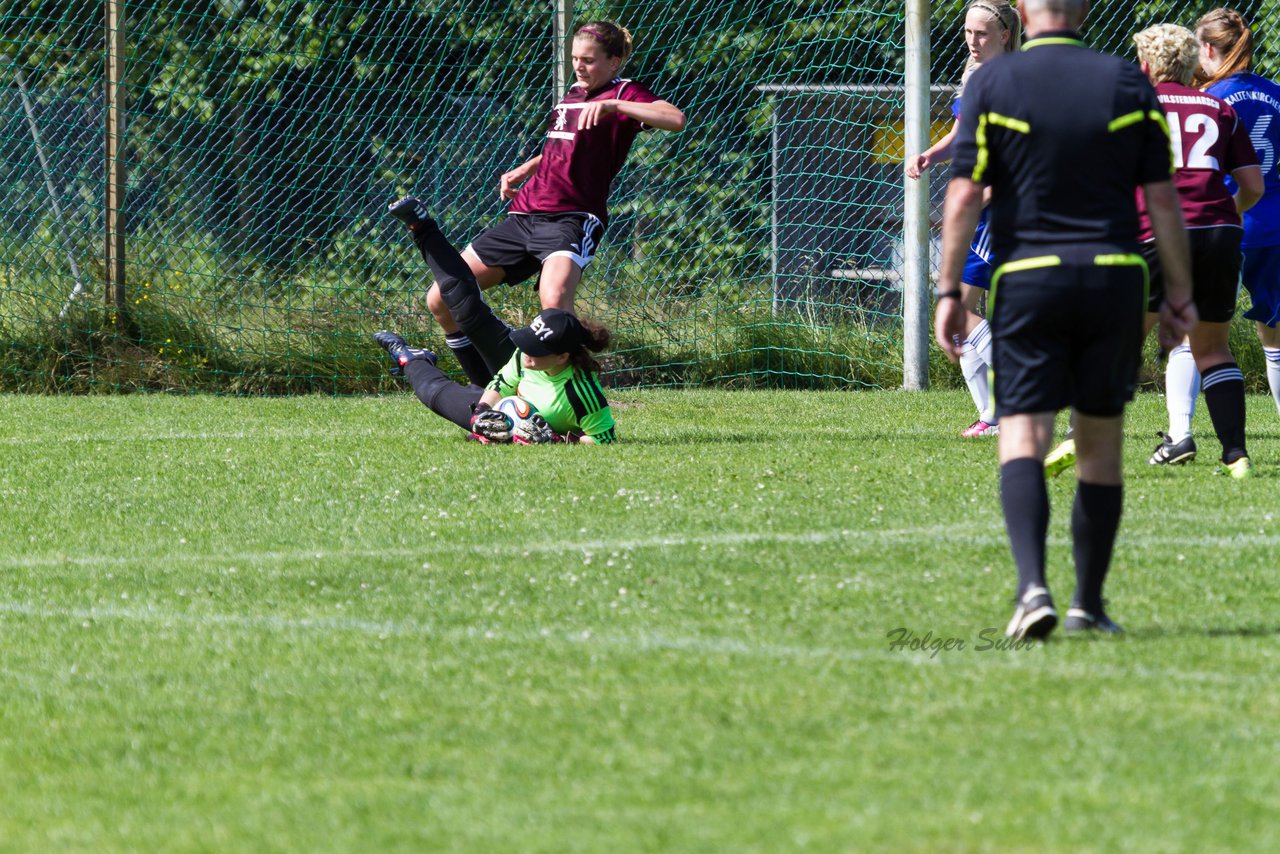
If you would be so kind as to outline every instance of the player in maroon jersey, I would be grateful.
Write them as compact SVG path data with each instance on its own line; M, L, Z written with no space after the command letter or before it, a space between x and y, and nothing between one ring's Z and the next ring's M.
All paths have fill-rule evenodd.
M1189 335L1189 348L1195 366L1171 364L1166 383L1171 428L1148 461L1152 464L1176 464L1189 461L1197 453L1190 432L1191 406L1195 393L1188 383L1198 368L1211 419L1223 449L1222 461L1230 471L1249 467L1245 445L1245 406L1243 376L1228 345L1230 323L1235 311L1241 262L1242 213L1261 198L1264 184L1258 157L1245 126L1226 101L1190 87L1199 59L1199 45L1192 31L1169 23L1148 28L1134 36L1141 67L1153 84L1166 115L1174 156L1174 179L1191 247L1193 299L1201 321ZM1156 313L1163 298L1163 283L1142 190L1137 191L1144 253L1152 272L1149 309ZM1225 181L1229 175L1240 187L1233 197ZM1150 313L1147 328L1154 326L1156 314Z
M541 154L500 176L499 195L512 201L507 218L472 241L462 254L482 290L504 282L515 285L535 275L542 307L572 311L575 293L583 271L596 254L608 220L607 201L611 186L639 132L647 128L678 132L686 126L685 114L640 83L617 76L633 50L629 31L611 21L595 21L577 29L572 44L572 66L576 80L562 100L552 109ZM427 294L427 305L446 334L446 340L474 384L484 385L502 365L487 365L461 329L468 324L453 316L440 289L452 283L435 282ZM392 203L391 212L414 230L421 204L411 198Z

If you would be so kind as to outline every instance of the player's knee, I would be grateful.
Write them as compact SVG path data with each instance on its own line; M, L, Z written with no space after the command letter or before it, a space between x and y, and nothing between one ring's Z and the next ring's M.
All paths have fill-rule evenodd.
M453 317L448 306L444 300L438 285L433 284L428 291L426 300L428 309L438 322L443 322L452 321Z
M1077 457L1076 466L1078 481L1101 485L1120 485L1123 481L1121 455L1118 449L1106 449L1106 453L1097 453L1098 449L1094 449L1095 453L1091 455L1082 452L1077 442Z
M1077 472L1080 480L1100 484L1117 484L1121 482L1123 455L1123 416L1087 416L1077 413L1074 432L1077 458Z
M492 313L479 295L478 291L473 295L467 295L455 301L452 307L452 318L465 330L471 330L479 320Z

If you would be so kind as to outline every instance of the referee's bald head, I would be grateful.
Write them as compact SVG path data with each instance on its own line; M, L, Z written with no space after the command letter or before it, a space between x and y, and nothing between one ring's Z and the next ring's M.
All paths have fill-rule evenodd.
M1019 4L1019 10L1029 22L1041 18L1058 19L1067 26L1073 28L1078 27L1083 21L1089 6L1088 0L1023 0Z

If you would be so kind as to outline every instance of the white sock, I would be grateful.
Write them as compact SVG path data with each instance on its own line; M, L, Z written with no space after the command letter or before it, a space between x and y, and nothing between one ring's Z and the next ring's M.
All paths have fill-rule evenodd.
M1275 349L1264 347L1263 352L1265 357L1267 378L1270 389L1277 406L1278 411L1280 411L1280 348Z
M1168 435L1171 441L1176 443L1188 437L1191 433L1191 424L1200 388L1200 376L1190 349L1185 343L1174 348L1169 355L1165 370L1166 390L1166 401L1169 418L1169 426Z
M989 371L991 363L991 338L989 326L986 321L982 319L965 341L965 349L961 358L962 371L981 420L989 424L995 424L994 401L990 392Z
M992 339L988 322L983 318L968 338L978 350L978 354L985 364L989 366L993 364L992 347Z
M980 418L985 408L989 394L989 390L986 367L973 347L969 346L966 340L960 359L960 364L965 382Z

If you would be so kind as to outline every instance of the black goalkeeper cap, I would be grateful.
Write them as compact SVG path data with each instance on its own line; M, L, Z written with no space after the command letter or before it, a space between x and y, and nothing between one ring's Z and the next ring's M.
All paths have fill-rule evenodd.
M555 308L548 308L540 312L528 326L513 330L509 335L512 341L520 351L534 357L575 352L583 346L585 332L579 320L571 313Z

